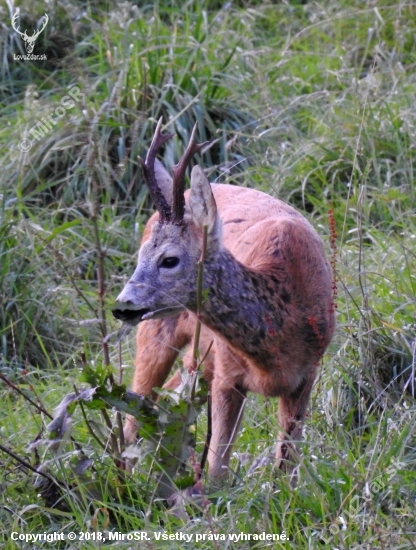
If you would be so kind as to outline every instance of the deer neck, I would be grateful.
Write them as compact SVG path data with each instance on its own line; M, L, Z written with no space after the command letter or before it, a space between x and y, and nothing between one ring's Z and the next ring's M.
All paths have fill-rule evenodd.
M254 358L264 361L276 354L273 348L273 341L278 332L282 330L283 321L282 312L276 305L278 300L279 284L277 278L272 279L261 272L243 265L226 249L222 249L215 254L215 258L208 257L204 265L204 288L207 294L207 299L203 306L202 317L203 322L220 336L226 339L231 346ZM272 304L269 297L273 297Z

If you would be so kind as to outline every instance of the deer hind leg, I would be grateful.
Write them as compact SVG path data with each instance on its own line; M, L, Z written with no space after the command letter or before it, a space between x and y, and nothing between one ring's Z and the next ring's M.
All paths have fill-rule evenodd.
M185 312L179 316L162 319L145 321L140 324L137 333L137 349L132 389L135 393L146 396L151 396L155 387L162 387L171 370L180 350L189 343L191 331L190 331L188 314ZM123 432L127 443L131 443L136 440L138 429L137 420L128 414Z
M289 473L293 472L299 460L299 454L297 450L296 443L302 439L302 432L310 396L314 382L316 373L316 369L314 366L307 379L291 394L279 397L278 412L278 418L281 431L278 437L278 442L276 454L276 463L279 468Z

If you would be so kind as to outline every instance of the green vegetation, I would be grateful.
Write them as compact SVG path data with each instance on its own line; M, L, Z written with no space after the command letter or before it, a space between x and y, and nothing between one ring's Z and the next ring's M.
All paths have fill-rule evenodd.
M415 412L416 286L416 74L416 6L407 1L249 2L180 1L100 3L74 1L47 3L49 23L36 42L34 53L48 56L44 61L17 61L13 55L24 53L23 42L11 28L7 5L2 5L0 113L0 393L0 536L4 549L35 548L35 543L10 540L11 533L88 532L88 541L36 542L37 548L188 548L183 540L155 540L153 533L193 535L192 548L330 548L416 548L416 416ZM175 163L198 120L199 138L213 143L197 161L210 171L210 179L258 188L289 202L304 212L321 234L337 271L337 333L323 361L306 428L299 482L295 490L269 459L275 443L277 401L250 396L232 467L237 471L233 485L210 494L207 487L193 506L165 507L155 494L160 467L154 447L144 447L142 461L132 478L117 468L117 435L122 416L109 406L103 414L96 400L71 403L72 421L59 443L45 429L55 408L72 391L85 392L93 386L103 398L107 385L129 384L134 356L134 333L116 344L118 326L109 313L115 297L133 269L141 231L152 209L136 157L145 152L159 116L177 137L168 142L163 153L166 166ZM212 535L278 533L284 530L290 541L214 541ZM147 531L150 542L99 542L94 533ZM34 29L46 6L36 0L22 17L21 28ZM206 427L202 418L195 433L197 462L204 444ZM71 107L61 101L71 90L76 94ZM180 420L188 414L178 403L174 412Z

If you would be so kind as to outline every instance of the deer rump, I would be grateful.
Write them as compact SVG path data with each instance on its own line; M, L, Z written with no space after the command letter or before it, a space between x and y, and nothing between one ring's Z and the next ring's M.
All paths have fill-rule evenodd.
M226 477L233 442L238 430L247 391L279 397L277 466L292 470L298 459L296 444L301 438L304 420L318 364L332 336L334 325L331 269L326 259L322 241L307 220L292 207L257 190L221 184L210 184L199 167L195 165L191 177L191 189L184 194L186 206L182 215L173 222L159 210L147 223L141 244L137 269L117 299L116 318L139 325L133 390L142 395L151 395L153 388L164 385L180 350L192 344L196 323L196 263L201 254L203 225L208 225L208 241L204 266L204 287L206 299L203 307L200 356L204 358L204 373L211 385L212 407L212 437L208 457L210 477L217 480ZM173 181L157 160L154 180L169 206L173 203L167 198L175 195L175 170ZM133 441L137 434L136 421L129 417L125 429L127 439ZM178 257L184 266L164 267L164 263ZM184 367L192 368L191 350L184 353ZM179 380L175 375L166 385L172 388Z

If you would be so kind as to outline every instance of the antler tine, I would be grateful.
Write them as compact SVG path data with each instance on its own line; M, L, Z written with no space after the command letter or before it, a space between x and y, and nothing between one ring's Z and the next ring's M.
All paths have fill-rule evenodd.
M49 18L47 14L45 13L42 17L44 18L44 22L43 23L42 28L39 32L38 34L40 34L45 28L49 20Z
M20 11L21 10L17 9L12 18L12 26L14 30L22 36L23 36L24 32L23 34L19 29L20 29L20 25L16 28L17 19L18 19L20 15Z
M183 155L177 164L172 167L173 177L173 207L172 209L173 213L172 222L178 224L182 222L184 215L185 204L184 197L185 180L184 179L186 169L193 155L200 150L200 149L209 142L204 142L200 144L196 144L196 135L198 123L195 123L189 143Z
M162 116L158 121L156 129L149 149L144 162L140 156L139 159L143 169L146 183L157 210L160 215L160 220L162 223L170 221L172 216L172 212L171 208L159 187L156 178L154 166L157 152L163 144L171 138L175 134L162 134L161 130L162 122Z

